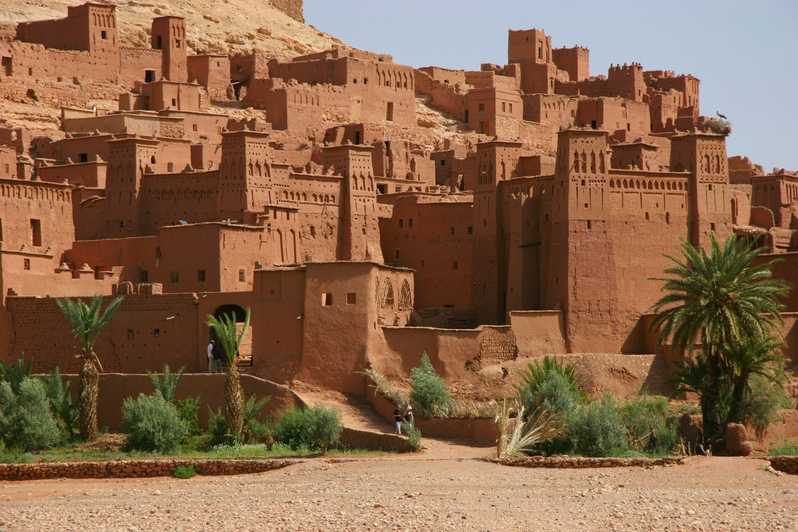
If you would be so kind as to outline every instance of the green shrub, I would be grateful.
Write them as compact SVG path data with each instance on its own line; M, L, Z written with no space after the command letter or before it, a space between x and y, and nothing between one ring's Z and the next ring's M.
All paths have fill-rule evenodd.
M180 479L189 479L195 477L197 473L193 465L189 465L187 466L179 466L174 469L173 474L174 477Z
M18 384L18 389L16 393L9 382L0 382L0 438L8 448L26 451L33 451L53 447L65 441L65 436L52 413L48 399L44 383L37 379L25 376Z
M70 383L64 380L60 373L59 368L55 368L48 376L43 378L49 403L53 414L61 429L68 439L72 439L78 434L79 410L76 404L74 403L70 389Z
M585 396L577 381L575 367L560 361L553 357L544 357L542 361L530 363L522 376L522 381L518 388L519 398L527 413L544 410L556 415L566 416L585 400Z
M425 417L447 417L452 407L453 401L443 381L433 367L427 354L423 353L421 359L420 366L411 370L411 389L410 400L418 412Z
M420 451L422 448L422 442L421 444L422 435L421 431L415 425L408 422L403 422L401 426L403 434L407 437L408 442L414 451Z
M24 379L31 376L32 370L32 362L26 362L23 355L15 362L7 366L0 362L0 381L4 381L9 383L14 393L18 393L20 385Z
M675 419L671 417L667 399L663 397L643 396L626 402L621 408L621 416L628 435L629 446L635 451L665 454L672 452L679 442L679 438Z
M149 396L141 394L136 398L125 398L122 409L123 428L127 436L127 446L132 449L165 453L173 450L185 441L188 435L188 429L185 422L180 418L177 408L163 398L159 392Z
M270 400L270 397L258 398L254 394L245 399L243 413L244 420L241 441L237 441L228 430L225 417L221 411L210 410L208 424L208 431L211 436L210 440L211 446L226 445L230 446L240 444L259 443L263 442L268 443L271 439L271 428L262 418L262 412Z
M754 375L750 377L750 391L743 405L744 418L746 422L753 426L758 436L763 435L768 426L779 419L779 411L793 407L791 399L786 393L780 380L773 381L758 375Z
M768 451L770 456L798 456L798 441L791 442L784 442L781 446L772 448Z
M280 419L275 428L275 436L277 440L295 450L305 448L311 450L320 450L324 452L339 442L342 429L339 413L335 410L321 407L303 409L299 408L290 410Z
M589 456L609 456L625 452L628 448L627 434L620 411L614 399L606 394L600 401L595 401L579 407L568 418L568 436L573 450L578 454Z
M199 423L199 398L187 398L182 400L176 401L175 405L180 418L185 424L188 431L189 435L196 435L201 433L201 429Z
M171 372L168 364L164 366L162 374L152 373L147 374L156 392L160 393L164 399L173 404L176 404L176 390L182 378L184 371L184 367L176 372Z

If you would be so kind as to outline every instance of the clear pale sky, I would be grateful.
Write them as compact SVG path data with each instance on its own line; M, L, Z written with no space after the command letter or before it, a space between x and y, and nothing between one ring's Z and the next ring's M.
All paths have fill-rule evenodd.
M674 0L666 3L641 0L572 0L568 2L524 0L305 0L305 12L308 22L358 48L392 54L397 62L416 67L431 65L478 70L481 63L507 63L507 29L542 28L552 37L554 47L578 45L589 47L591 75L606 74L610 63L640 62L645 69L666 69L693 74L701 80L701 113L706 115L727 114L735 129L728 140L729 155L747 155L769 171L775 166L798 170L798 0Z

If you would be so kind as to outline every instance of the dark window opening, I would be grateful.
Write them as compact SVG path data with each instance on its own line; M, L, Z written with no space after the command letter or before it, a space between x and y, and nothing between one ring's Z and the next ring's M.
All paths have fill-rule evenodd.
M593 129L597 129L598 127L597 121L595 120L591 120L591 128Z
M148 283L149 282L149 278L148 271L143 269L140 273L140 282L144 283Z
M198 270L197 274L197 278L198 282L205 282L206 280L206 271L204 270Z
M389 102L387 103L386 116L386 120L392 122L394 119L394 104L393 102Z
M333 295L330 293L322 293L322 306L332 306L333 304Z
M176 98L172 98L172 106L175 107L177 106L177 102Z
M181 40L177 39L175 41L175 47L177 48L181 48L182 42L181 44Z
M23 264L24 270L30 270L31 268L31 263L30 259L25 258Z
M37 219L31 219L30 222L31 229L32 245L37 247L42 245L42 236L41 221Z
M79 161L82 163L88 162L88 154L86 153L80 153L79 156Z
M156 41L155 48L158 49L162 49L163 45L163 39L161 35L159 35L156 37Z
M347 293L346 298L346 303L349 305L355 305L357 301L356 293Z
M12 68L12 58L10 57L3 57L0 61L6 76L12 76L13 71Z
M179 272L171 272L170 277L170 282L173 283L178 283L179 281Z
M144 80L146 83L150 83L155 81L155 70L145 70L145 73Z
M356 133L355 131L355 143L356 145L360 145L361 143L361 134L358 130Z
M241 282L245 282L246 280L246 274L245 270L241 269L240 271L239 269L239 281Z
M103 30L101 32L101 39L106 40L107 38L107 31Z

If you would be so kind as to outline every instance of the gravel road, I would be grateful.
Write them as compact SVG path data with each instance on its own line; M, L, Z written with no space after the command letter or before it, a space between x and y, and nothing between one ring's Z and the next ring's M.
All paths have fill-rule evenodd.
M215 478L87 481L65 480L0 484L0 530L440 530L798 530L798 477L769 472L765 460L702 457L689 459L687 465L646 469L636 468L569 470L511 468L471 459L369 459L343 462L309 461L278 471L259 475Z

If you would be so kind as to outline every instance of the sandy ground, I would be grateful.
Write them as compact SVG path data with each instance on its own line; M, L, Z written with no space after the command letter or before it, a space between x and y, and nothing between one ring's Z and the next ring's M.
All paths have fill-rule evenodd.
M765 461L733 458L693 458L684 466L648 469L558 470L508 468L473 459L429 459L423 457L398 459L368 459L346 462L310 461L262 475L217 478L87 481L63 480L0 484L0 530L432 530L798 530L798 478L767 472Z

